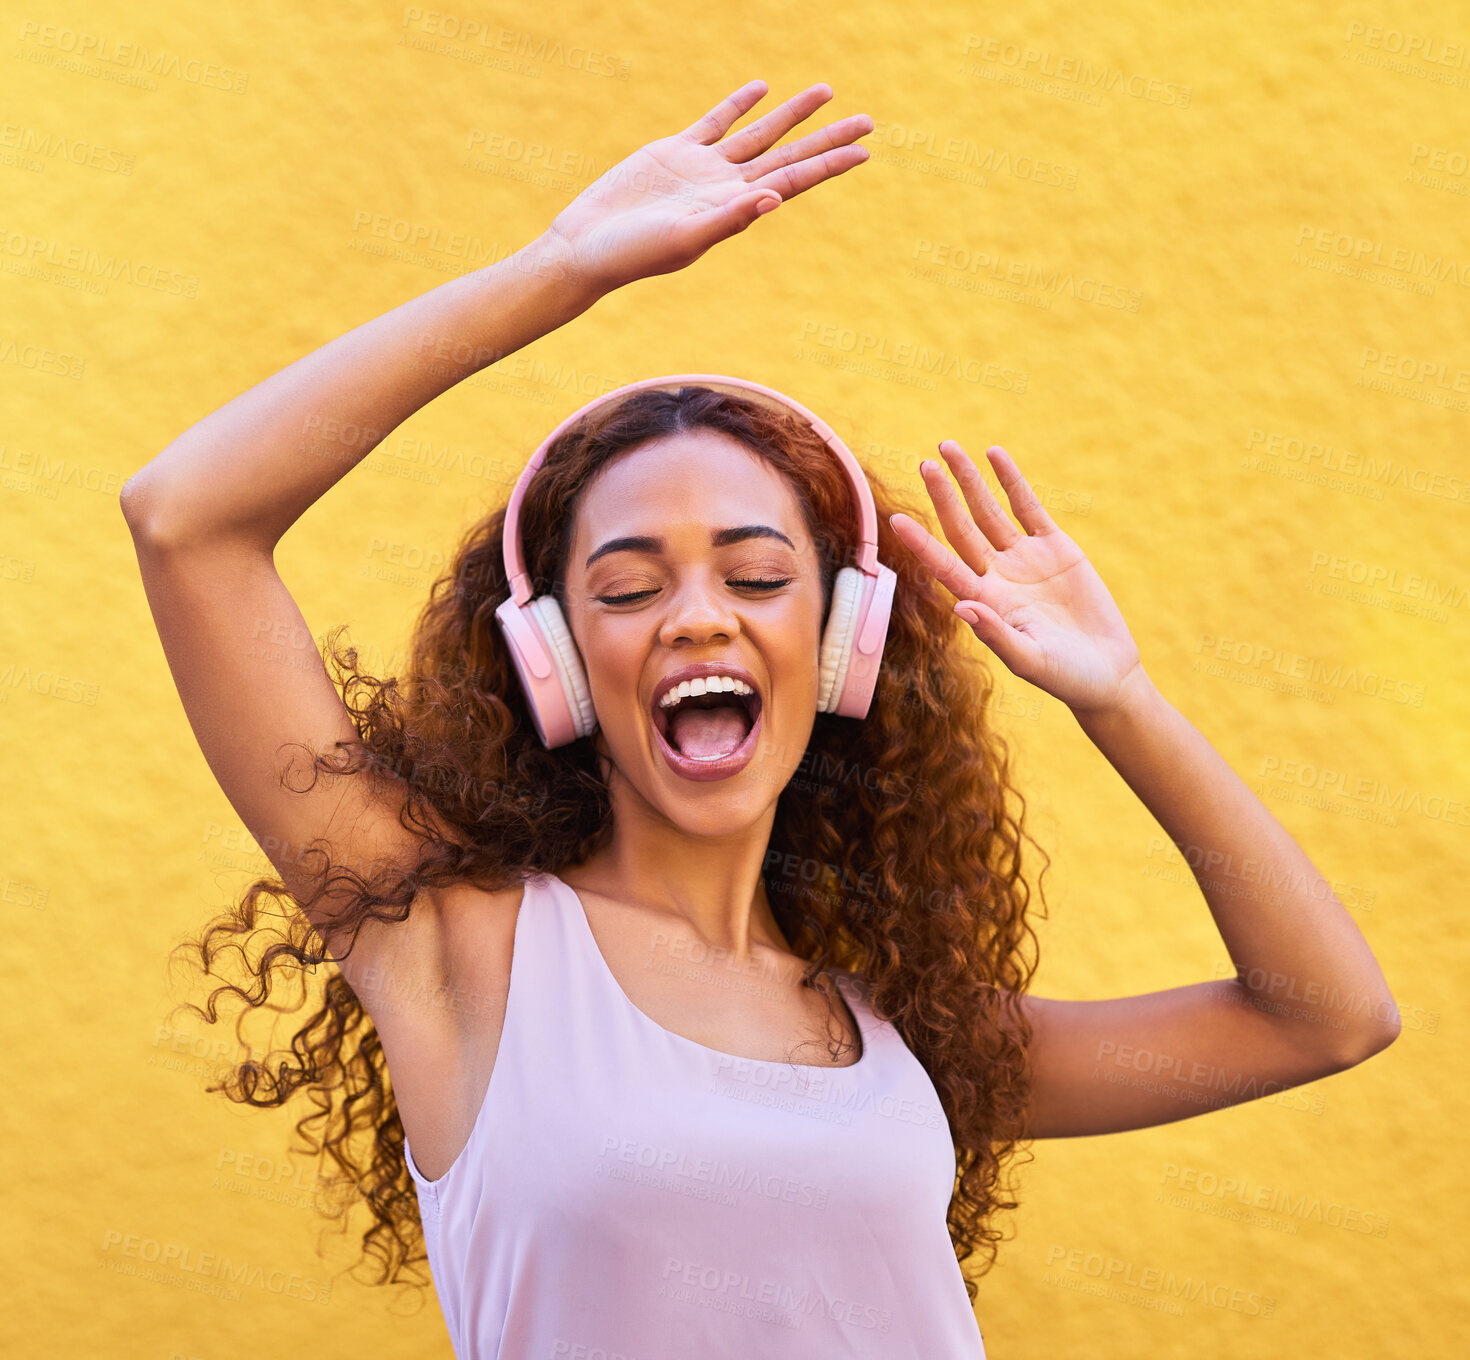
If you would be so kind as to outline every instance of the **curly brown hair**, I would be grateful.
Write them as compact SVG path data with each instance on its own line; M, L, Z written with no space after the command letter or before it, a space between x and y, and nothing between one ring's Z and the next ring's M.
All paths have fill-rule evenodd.
M813 978L828 965L857 972L875 1013L891 1022L932 1079L953 1134L958 1173L946 1220L960 1264L980 1251L979 1276L992 1267L1002 1235L990 1219L1016 1206L1001 1172L1026 1139L1030 1030L1018 1003L1037 966L1021 857L1026 801L1011 785L1009 746L987 721L993 682L985 666L961 646L962 621L887 521L895 509L923 518L871 476L880 558L899 575L873 706L864 722L818 713L798 771L780 793L762 876L777 923ZM196 950L205 975L233 941L251 976L246 988L226 981L195 1011L213 1025L222 992L261 1009L282 972L323 976L317 1007L283 1051L239 1063L211 1092L267 1109L299 1097L315 1107L294 1125L321 1166L329 1156L344 1174L321 1181L344 1191L322 1213L339 1220L364 1199L375 1221L363 1234L363 1254L381 1262L376 1284L427 1282L409 1269L427 1261L416 1193L404 1157L404 1132L374 1022L304 913L322 893L350 885L346 905L333 916L351 946L367 920L405 921L420 890L465 881L490 891L579 864L612 837L612 805L591 736L548 751L537 737L494 611L507 597L500 507L466 531L445 574L435 581L412 633L404 676L378 679L359 671L357 648L339 646L342 624L322 641L359 739L312 756L313 777L375 771L401 792L400 823L421 838L418 864L368 876L321 858L320 888L301 899L278 877L257 878L241 900L180 947ZM728 433L783 472L795 489L822 565L824 617L837 568L852 561L858 525L850 486L838 461L806 422L786 408L701 384L643 390L599 407L556 439L522 501L521 532L534 594L555 593L565 609L563 574L579 496L611 458L659 436L702 428ZM262 898L279 899L285 925L265 928Z

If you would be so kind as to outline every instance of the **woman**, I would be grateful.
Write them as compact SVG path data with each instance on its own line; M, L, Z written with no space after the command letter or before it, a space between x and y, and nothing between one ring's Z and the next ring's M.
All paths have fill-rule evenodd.
M198 943L206 969L233 938L262 935L259 899L283 901L288 925L252 964L248 987L221 987L261 1007L281 968L327 962L320 1005L284 1055L241 1065L225 1088L232 1099L276 1106L304 1094L316 1107L297 1127L342 1166L388 1280L421 1259L419 1228L456 1352L464 1356L984 1355L961 1262L993 1256L1002 1167L1024 1139L1104 1133L1187 1118L1345 1069L1384 1047L1398 1032L1387 984L1360 933L1297 844L1145 673L1118 608L1078 546L1051 519L998 446L988 455L1019 528L952 440L922 472L949 548L872 487L800 406L737 381L651 382L574 415L545 443L511 499L467 535L431 594L402 680L374 680L331 646L345 704L275 568L273 545L388 432L445 389L637 279L677 269L800 193L866 158L856 140L873 129L864 114L772 148L832 96L820 83L738 132L731 125L764 95L752 81L679 134L653 141L587 187L542 236L509 259L455 279L324 346L215 412L167 447L124 488L145 588L187 714L211 768L281 878L258 882ZM987 726L989 679L961 647L960 620L1014 673L1066 705L1199 872L1199 882L1240 978L1081 1003L1029 995L1027 892L1004 744Z

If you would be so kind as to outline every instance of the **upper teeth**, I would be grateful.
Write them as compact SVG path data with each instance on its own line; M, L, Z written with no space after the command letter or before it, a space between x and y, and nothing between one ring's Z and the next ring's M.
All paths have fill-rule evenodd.
M684 681L668 690L659 701L659 708L671 708L684 698L722 691L745 695L754 694L753 688L741 681L729 676L708 676Z

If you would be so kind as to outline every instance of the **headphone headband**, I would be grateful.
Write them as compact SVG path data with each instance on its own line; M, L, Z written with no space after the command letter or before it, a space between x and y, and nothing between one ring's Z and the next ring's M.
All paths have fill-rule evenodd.
M766 396L802 416L838 459L848 477L858 509L858 547L855 565L866 576L878 575L876 512L868 481L856 459L832 429L805 406L773 388L741 378L714 374L680 374L636 381L598 396L568 416L542 441L516 481L508 502L503 534L504 566L513 601L520 607L531 601L532 586L526 572L519 525L520 507L530 483L555 441L582 418L612 401L641 390L692 385L725 386Z

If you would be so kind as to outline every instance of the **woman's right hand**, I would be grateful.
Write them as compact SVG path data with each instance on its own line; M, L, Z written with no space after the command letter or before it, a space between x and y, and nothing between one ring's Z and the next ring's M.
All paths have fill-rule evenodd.
M766 82L757 79L741 87L684 131L648 143L587 186L553 221L547 233L566 254L572 275L602 293L642 277L672 272L693 262L714 244L747 228L760 213L868 159L867 149L853 142L874 129L868 114L850 115L776 150L769 150L782 136L833 96L830 85L818 83L723 141L731 125L765 96Z

